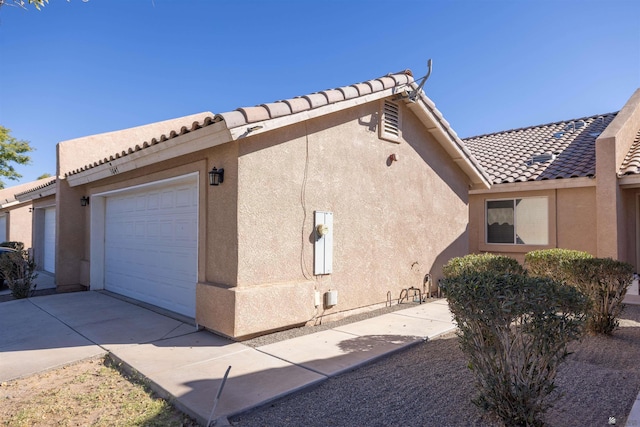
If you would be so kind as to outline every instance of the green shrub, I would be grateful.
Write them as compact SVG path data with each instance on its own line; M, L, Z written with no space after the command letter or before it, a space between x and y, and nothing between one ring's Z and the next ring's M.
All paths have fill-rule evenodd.
M17 299L26 298L32 295L36 287L34 281L37 276L35 263L26 250L23 249L4 253L0 257L0 271L7 285L11 291L13 297Z
M12 241L6 241L1 243L0 242L0 247L5 247L20 251L24 249L24 245L22 242Z
M460 257L450 259L443 268L443 274L445 278L452 278L461 275L488 272L486 271L519 274L523 274L523 268L515 259L505 256L487 253L481 254L472 254Z
M547 401L548 395L553 391L558 365L568 355L567 348L568 343L581 337L584 329L587 298L576 289L546 278L534 278L519 274L487 271L473 274L462 274L450 277L442 281L441 285L457 324L461 348L469 360L469 368L474 372L479 395L474 401L478 406L496 414L508 425L542 426L540 416L551 406Z
M525 255L525 267L528 275L536 277L545 277L562 282L566 282L571 275L572 262L579 259L587 259L592 258L591 254L581 251L556 248L558 249L551 249L531 251Z
M588 314L587 329L590 333L596 333L611 334L619 325L618 318L622 311L624 306L622 302L626 294L627 288L632 282L634 269L630 264L607 258L594 258L592 259L582 259L574 260L571 264L571 272L568 282L585 294L591 300L591 306Z

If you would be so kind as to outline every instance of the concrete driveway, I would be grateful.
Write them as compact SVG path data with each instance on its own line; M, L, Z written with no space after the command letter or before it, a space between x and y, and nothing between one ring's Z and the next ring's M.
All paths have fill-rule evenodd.
M405 347L453 330L454 326L446 302L440 300L340 327L261 347L255 349L204 331L199 331L187 320L178 320L101 292L81 292L45 296L0 303L0 381L15 379L92 357L107 354L149 379L152 387L162 396L170 398L177 407L203 424L208 420L218 388L228 366L232 369L213 418L228 417L266 403Z

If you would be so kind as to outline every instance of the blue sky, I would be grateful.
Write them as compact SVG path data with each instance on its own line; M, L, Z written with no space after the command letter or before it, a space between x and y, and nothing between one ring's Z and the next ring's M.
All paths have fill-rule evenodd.
M42 11L5 6L0 9L0 124L11 129L14 137L32 142L32 164L16 168L24 177L19 181L6 181L7 186L34 180L43 173L55 174L55 146L59 141L136 126L205 111L217 113L351 84L409 68L417 78L426 74L428 58L433 58L433 73L423 88L461 137L575 118L619 110L640 85L640 0L531 0L319 1L287 0L254 1L201 0L52 0Z

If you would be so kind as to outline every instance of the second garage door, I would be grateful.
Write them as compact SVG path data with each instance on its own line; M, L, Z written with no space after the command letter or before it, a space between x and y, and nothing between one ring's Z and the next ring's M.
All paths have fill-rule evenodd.
M43 248L44 252L43 256L44 260L44 264L43 266L44 270L55 274L55 256L56 224L56 211L55 207L51 207L44 210L44 243Z
M195 177L177 182L122 192L106 197L105 228L105 256L104 285L105 289L155 305L191 317L195 317L195 293L197 278L197 182Z

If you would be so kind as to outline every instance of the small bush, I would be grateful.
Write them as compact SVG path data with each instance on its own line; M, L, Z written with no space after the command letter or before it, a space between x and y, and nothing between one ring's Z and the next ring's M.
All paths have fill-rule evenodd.
M5 282L11 291L14 298L18 299L30 297L35 290L36 286L34 281L37 276L35 263L26 250L23 249L4 253L0 257L0 271L4 277Z
M22 242L12 241L6 241L1 243L0 242L0 247L5 247L20 251L24 249L24 245Z
M452 278L458 276L486 272L497 272L519 274L524 274L523 268L515 259L505 256L497 255L489 253L473 254L450 259L443 268L443 274L445 278Z
M469 368L474 372L480 396L473 402L480 407L496 414L508 425L542 426L540 416L551 406L545 398L555 389L554 381L559 363L568 355L567 348L568 343L581 337L584 329L587 298L576 289L545 278L533 278L518 274L487 271L473 274L464 273L444 280L441 285L459 329L458 334L461 348L469 359Z
M568 282L574 286L587 296L591 302L587 324L587 330L591 333L611 334L619 325L618 318L622 312L624 306L622 302L626 294L627 288L632 282L634 269L630 264L607 258L595 258L591 259L582 259L574 260L571 264L571 271Z
M579 259L589 259L593 256L586 252L581 251L556 248L558 249L551 249L531 251L525 255L525 267L528 275L535 277L545 277L562 282L566 282L571 277L572 262Z

